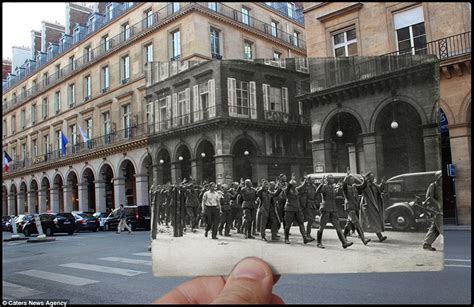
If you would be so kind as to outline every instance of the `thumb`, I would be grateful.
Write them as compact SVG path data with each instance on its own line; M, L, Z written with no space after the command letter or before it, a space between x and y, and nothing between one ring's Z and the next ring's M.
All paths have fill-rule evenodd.
M250 257L242 260L236 265L228 278L224 287L220 294L213 302L215 304L267 304L271 303L273 298L272 289L274 283L272 270L265 262L257 258Z

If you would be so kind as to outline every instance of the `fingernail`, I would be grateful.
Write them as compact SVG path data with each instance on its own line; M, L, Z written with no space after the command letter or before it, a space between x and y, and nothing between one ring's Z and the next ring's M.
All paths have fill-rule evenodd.
M237 279L244 278L251 279L257 281L261 281L266 277L266 273L261 264L255 260L251 259L245 259L239 262L232 272L232 276Z

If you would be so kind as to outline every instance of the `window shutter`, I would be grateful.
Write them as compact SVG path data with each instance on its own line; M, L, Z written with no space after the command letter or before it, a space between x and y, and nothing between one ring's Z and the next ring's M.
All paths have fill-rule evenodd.
M263 84L263 93L264 107L264 111L269 111L270 109L270 85L266 84Z
M186 88L185 93L185 108L186 112L185 121L186 124L190 123L190 112L191 114L190 107L190 88Z
M212 118L216 116L216 112L215 93L215 81L214 79L210 79L208 82L209 98L209 109L208 107L209 113L209 118Z
M164 79L168 78L169 66L169 62L161 62L160 69L160 76L159 81L163 80Z
M284 112L289 113L289 109L288 94L288 88L284 87L282 87L282 103L284 108Z
M193 86L193 98L194 102L193 109L193 118L194 122L199 121L200 119L200 107L199 98L200 100L199 94L198 85L194 85L196 86Z
M172 119L173 127L177 127L178 121L178 116L179 116L178 112L177 93L173 93L172 96Z
M169 94L166 98L166 106L167 104L166 113L166 118L164 121L164 126L166 129L171 127L171 115L172 117L171 110L171 97Z
M155 132L158 132L160 129L160 122L165 119L160 119L160 109L159 100L155 100L154 103L154 110L152 107L152 118L154 118L154 126Z
M257 119L257 112L256 93L256 83L255 81L251 81L250 83L249 81L250 93L250 110L251 118L253 119Z
M236 79L232 78L228 78L227 80L228 94L228 101L229 115L232 116L236 116Z
M302 101L298 101L299 111L299 115L302 116L303 114L303 108Z

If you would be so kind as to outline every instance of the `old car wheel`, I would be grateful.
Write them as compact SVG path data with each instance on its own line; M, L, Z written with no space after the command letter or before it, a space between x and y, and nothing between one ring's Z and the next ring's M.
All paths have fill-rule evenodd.
M69 235L73 235L74 233L74 229L73 231L69 231L68 234Z
M24 231L23 231L25 236L28 237L30 236L30 232L27 227L26 229L25 227Z
M104 231L109 231L110 229L109 230L109 226L110 225L106 224L104 226Z
M406 210L399 210L391 214L390 219L390 223L392 227L393 230L400 231L407 231L411 228L412 222L412 217L410 213Z

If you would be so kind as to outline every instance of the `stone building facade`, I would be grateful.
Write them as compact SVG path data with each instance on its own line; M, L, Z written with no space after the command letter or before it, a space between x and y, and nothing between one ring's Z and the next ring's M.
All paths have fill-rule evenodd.
M280 61L276 66L265 65L265 61L253 62L238 60L227 60L198 63L188 70L157 82L152 82L147 89L147 100L150 119L148 119L150 136L148 150L153 162L155 183L159 184L180 182L185 178L194 178L199 182L205 181L209 182L226 183L248 178L257 184L262 179L274 180L279 174L293 175L300 180L305 172L310 174L312 167L310 137L309 114L305 114L301 104L295 99L297 82L308 77L305 66L293 59ZM154 63L159 70L160 63Z
M3 132L2 147L13 159L8 173L3 172L2 195L2 213L7 214L32 213L45 211L98 210L118 207L120 203L148 205L148 172L152 159L147 154L147 131L145 94L146 90L145 73L147 63L159 61L174 61L167 66L170 75L177 69L186 71L188 60L239 59L306 57L304 37L304 21L264 3L180 2L108 2L104 5L96 5L84 24L68 24L70 35L66 33L44 53L39 52L22 69L19 76L10 74L3 86L2 101ZM61 152L60 131L67 135L66 155ZM88 140L82 138L81 127ZM81 16L71 15L76 20Z
M471 54L471 4L467 2L433 3L427 2L392 2L388 3L376 2L322 2L316 3L304 3L308 57L361 56L377 56L389 54L394 55L407 53L416 54L432 54L437 56L440 62L439 112L443 119L441 138L443 156L442 161L445 218L461 224L471 224ZM447 164L454 164L456 169L455 177L449 177L447 170Z

